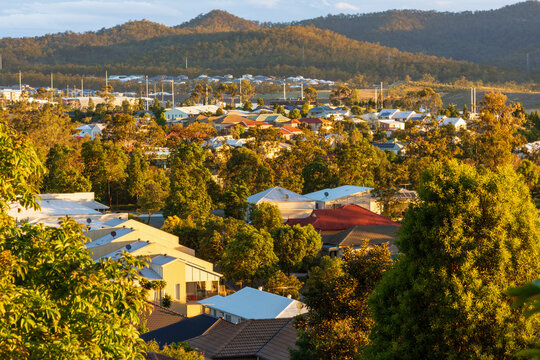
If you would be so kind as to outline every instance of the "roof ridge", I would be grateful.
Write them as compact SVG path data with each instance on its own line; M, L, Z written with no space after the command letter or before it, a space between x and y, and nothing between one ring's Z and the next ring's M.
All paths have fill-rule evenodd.
M237 337L241 331L247 327L247 324L251 323L254 320L252 319L236 324L238 328L234 334L216 350L214 355L217 355ZM222 331L229 330L229 328L223 328L225 329L218 330L216 330L220 332ZM205 334L200 335L204 337Z
M289 323L293 321L293 318L291 318L278 330L280 331L275 332L261 347L257 350L255 354L257 355L279 334L284 330Z

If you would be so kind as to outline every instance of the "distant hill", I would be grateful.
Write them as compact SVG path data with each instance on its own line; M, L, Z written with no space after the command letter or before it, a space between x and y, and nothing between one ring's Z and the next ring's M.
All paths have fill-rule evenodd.
M255 30L259 29L259 26L253 22L236 16L221 10L214 10L206 14L202 14L189 21L177 26L177 28L184 29L190 29L199 32L220 32L243 31Z
M407 10L395 10L377 13L354 15L331 15L293 23L297 25L313 25L320 28L334 31L356 40L372 42L410 52L418 52L455 59L523 69L527 67L527 53L529 53L529 69L540 69L540 11L540 3L536 1L527 1L490 11L458 12L460 13Z
M176 27L170 27L144 20L131 22L95 32L78 33L68 32L31 38L5 38L0 40L0 48L4 61L4 69L13 73L19 70L32 71L43 74L50 72L93 75L103 74L105 69L115 73L135 73L153 75L205 72L209 74L226 73L240 74L245 72L283 76L300 75L338 80L346 80L359 75L364 76L366 85L378 81L392 82L410 76L417 79L428 73L440 81L452 81L464 76L471 80L497 81L526 80L524 75L516 71L501 70L494 67L403 51L373 43L354 40L332 31L309 26L260 27L255 23L221 11L213 11ZM400 21L401 32L421 28L424 21ZM187 56L189 63L189 70L184 69L184 60Z

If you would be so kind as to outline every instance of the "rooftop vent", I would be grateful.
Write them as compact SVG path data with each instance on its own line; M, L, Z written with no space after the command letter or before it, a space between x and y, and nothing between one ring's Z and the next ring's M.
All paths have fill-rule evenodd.
M113 238L117 235L116 231L113 231L110 233Z
M329 195L329 193L328 192L324 192L325 197L328 197Z
M129 250L133 247L129 244L127 246L126 244L126 249Z
M262 291L263 289L262 285L261 287L260 285L258 288L259 291Z

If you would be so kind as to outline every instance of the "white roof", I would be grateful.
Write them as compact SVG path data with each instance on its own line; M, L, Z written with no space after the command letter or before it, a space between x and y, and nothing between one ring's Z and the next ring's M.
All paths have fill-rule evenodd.
M379 117L385 116L389 116L390 117L394 115L401 110L397 109L382 109L379 113Z
M112 252L101 257L102 258L109 258L115 260L119 258L121 253L121 252L125 251L129 253L140 249L144 247L149 245L149 242L145 241L136 241L125 246Z
M407 119L410 117L415 115L417 113L414 111L400 111L393 116L394 118L403 119Z
M266 190L262 192L252 195L247 198L247 202L253 204L264 202L312 202L313 200L304 196L283 188L281 187L274 187Z
M330 201L338 199L344 197L373 190L373 188L367 187L348 185L344 185L339 187L331 189L325 189L307 194L304 196L313 200L318 201Z
M97 239L86 244L87 248L91 248L101 246L109 243L115 239L116 239L125 235L133 231L135 231L129 228L121 228L117 229L111 229L111 233L108 234Z
M450 124L455 125L461 123L466 123L465 120L459 117L460 118L446 118L442 121L442 125L446 125Z
M268 319L277 318L293 304L296 309L300 308L295 304L300 303L296 300L259 290L249 287L245 287L239 291L228 296L224 297L218 295L199 301L198 303L217 310L247 319ZM304 309L298 313L306 311L304 306Z
M17 203L12 204L8 214L13 217L18 219L33 218L44 216L57 216L80 215L99 215L101 213L89 207L73 201L61 200L41 200L40 203L41 210L25 209Z

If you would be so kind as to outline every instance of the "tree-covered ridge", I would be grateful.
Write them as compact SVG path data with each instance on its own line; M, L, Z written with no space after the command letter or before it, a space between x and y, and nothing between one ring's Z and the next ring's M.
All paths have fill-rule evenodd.
M376 44L357 41L331 31L313 27L291 26L280 28L262 28L251 31L204 33L183 29L170 29L170 33L147 21L124 24L130 29L101 31L97 33L51 35L57 43L48 42L46 38L4 39L0 44L8 71L31 70L47 73L51 71L75 74L100 74L106 69L112 72L157 74L185 72L184 58L189 57L189 67L200 71L241 73L250 72L287 76L300 74L311 77L323 77L345 81L359 73L369 74L369 80L395 81L408 75L414 78L419 78L428 73L442 81L454 80L462 76L478 80L495 81L520 79L520 73L502 72L496 68L419 54L408 53ZM137 27L154 29L155 37L145 30L147 39L134 39ZM67 37L64 45L59 43L61 36ZM127 34L123 39L121 34Z
M190 29L199 32L225 32L234 31L255 30L259 28L257 24L253 22L236 16L222 10L213 10L208 13L199 15L189 21L177 26L177 28L186 29Z
M311 25L334 31L357 40L375 42L404 51L419 52L461 60L520 68L526 68L526 53L530 53L529 58L529 67L535 69L540 68L540 44L536 36L540 31L540 23L537 19L540 15L540 4L536 1L528 1L494 10L473 12L469 11L459 13L410 10L392 10L378 13L351 15L330 15L297 22L298 25Z

